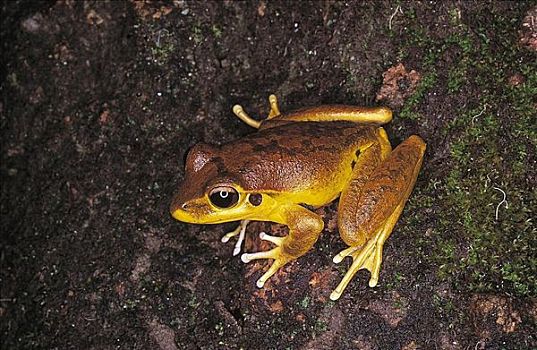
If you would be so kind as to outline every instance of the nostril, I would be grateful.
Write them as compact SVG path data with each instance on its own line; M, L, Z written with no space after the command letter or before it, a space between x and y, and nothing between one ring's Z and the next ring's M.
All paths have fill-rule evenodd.
M188 206L188 204L187 203L183 203L181 206L181 207L183 210L187 210Z

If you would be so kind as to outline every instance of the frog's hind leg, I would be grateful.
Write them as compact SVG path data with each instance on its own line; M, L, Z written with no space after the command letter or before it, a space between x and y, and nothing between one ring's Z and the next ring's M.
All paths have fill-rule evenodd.
M252 118L245 112L241 105L236 104L233 108L233 112L237 117L250 126L259 129L263 121L259 121ZM269 120L279 116L280 112L278 105L277 97L273 93L269 97L270 112L265 120Z
M270 111L268 116L267 119L271 119L276 117L280 115L281 114L278 105L278 103L276 95L272 94L269 97Z
M417 136L411 136L386 157L369 176L359 178L355 181L351 181L341 195L339 213L339 225L341 237L350 247L335 256L333 261L338 263L346 256L352 256L353 262L345 276L330 296L331 300L337 300L358 270L367 269L372 274L368 285L372 287L377 284L382 260L382 249L385 241L391 233L414 186L422 161L425 148L424 142Z
M238 105L234 105L233 109L233 113L246 124L257 129L261 126L261 122L256 120L252 118L243 110L242 106Z
M344 105L324 105L322 106L314 107L302 109L286 114L281 115L275 119L279 120L292 121L296 122L303 121L315 121L319 122L328 121L346 121L364 124L382 125L392 120L392 112L389 108L383 107L363 107Z
M362 247L349 247L353 248L350 253L345 256L352 256L353 262L349 269L339 284L330 296L330 300L337 300L343 292L356 273L361 269L365 269L371 272L371 277L369 283L369 287L375 287L378 281L382 259L382 251L385 240L389 237L394 226L404 207L404 203L399 205L389 218L384 226ZM345 251L350 249L348 248L334 257L334 262L338 263L343 260Z
M314 121L320 122L325 121L346 121L364 124L382 125L392 120L392 112L389 108L381 107L362 107L346 105L326 105L302 109L286 114L281 114L279 109L277 97L272 93L269 97L270 112L265 120L259 121L249 116L240 105L236 104L233 108L233 112L237 117L250 126L259 129L263 123L263 128L266 128L278 125L282 122L291 122ZM274 119L274 122L267 122Z

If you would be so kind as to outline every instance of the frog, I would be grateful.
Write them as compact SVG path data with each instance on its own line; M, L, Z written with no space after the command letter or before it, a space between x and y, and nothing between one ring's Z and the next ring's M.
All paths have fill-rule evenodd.
M225 242L235 236L239 236L233 255L239 254L248 223L252 221L266 221L286 225L289 233L282 237L261 232L258 237L275 246L267 251L243 253L240 259L246 263L260 259L273 260L268 268L256 282L257 287L263 288L266 282L283 267L311 250L324 229L324 220L315 210L340 199L337 205L337 225L340 237L347 247L333 257L333 263L338 264L348 257L353 258L350 266L330 296L331 301L339 299L350 282L359 270L364 269L370 272L369 286L374 288L378 284L384 244L392 232L415 185L424 157L426 145L422 138L412 134L393 149L383 125L392 120L392 111L386 107L362 107L350 105L324 105L304 108L281 114L276 96L269 95L270 110L266 119L258 120L249 116L240 105L235 105L232 110L238 118L258 131L234 141L217 146L201 142L191 148L185 159L185 175L171 201L170 210L172 217L185 223L202 224L218 224L240 220L240 225L221 239Z

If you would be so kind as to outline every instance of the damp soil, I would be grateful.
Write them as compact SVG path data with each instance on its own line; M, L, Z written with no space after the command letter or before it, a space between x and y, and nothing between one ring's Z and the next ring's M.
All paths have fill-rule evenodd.
M534 2L407 2L155 1L1 1L2 58L0 115L1 137L1 262L0 336L2 349L530 349L537 347L536 265L535 219L535 101L536 11ZM359 271L341 299L333 303L328 297L350 264L333 265L332 256L345 247L337 232L336 203L316 211L324 217L325 228L314 249L276 274L261 290L254 285L270 262L260 261L245 264L233 254L233 241L224 244L219 239L238 224L192 225L174 221L169 212L170 200L184 173L185 154L196 142L223 144L255 131L232 114L231 107L238 102L258 120L267 114L270 93L278 95L282 112L321 104L386 105L394 109L394 120L385 127L394 146L412 134L420 134L429 146L415 192L385 247L379 286L369 289L367 272ZM250 224L244 248L248 252L270 249L270 244L259 240L257 232L286 235L286 227L267 223ZM501 193L492 186L507 192L510 209L501 203Z

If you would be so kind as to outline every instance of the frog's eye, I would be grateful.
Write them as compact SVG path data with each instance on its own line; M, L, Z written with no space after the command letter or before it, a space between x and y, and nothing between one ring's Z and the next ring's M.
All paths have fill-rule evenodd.
M239 194L234 188L225 186L220 186L222 187L217 187L211 190L209 194L209 198L212 204L219 208L229 208L233 206L238 202L239 198Z

